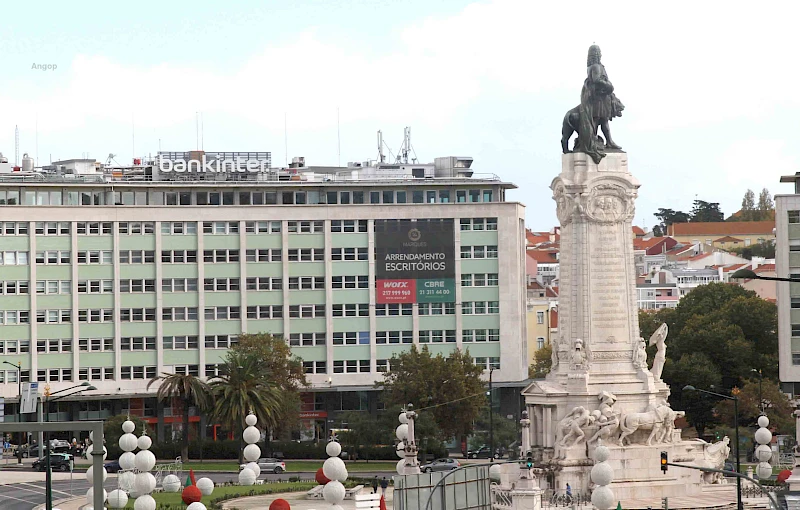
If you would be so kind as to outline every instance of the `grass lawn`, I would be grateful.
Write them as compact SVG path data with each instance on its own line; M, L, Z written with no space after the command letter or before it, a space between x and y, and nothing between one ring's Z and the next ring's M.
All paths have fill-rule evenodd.
M367 473L379 471L395 471L397 463L390 461L345 461L348 471L354 473ZM239 462L231 461L206 461L202 463L193 461L182 465L185 472L191 469L198 471L226 471L238 473L239 469ZM320 460L294 460L286 462L288 473L299 472L314 472L321 467L324 461Z
M211 496L205 496L202 501L206 506L210 506L210 500L231 495L239 494L243 497L250 496L252 491L254 495L295 491L308 491L317 484L311 483L290 483L267 483L250 487L233 486L223 487L215 487L214 491ZM168 505L174 507L186 507L181 499L181 493L161 493L154 493L153 496L159 508ZM128 509L134 509L135 500L130 500L125 508Z

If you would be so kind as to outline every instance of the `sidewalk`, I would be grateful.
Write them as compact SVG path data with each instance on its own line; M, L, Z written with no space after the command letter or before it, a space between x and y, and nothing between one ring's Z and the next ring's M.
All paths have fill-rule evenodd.
M228 500L222 503L224 510L236 509L239 510L268 510L270 505L274 500L279 498L284 499L288 502L293 510L310 510L326 508L332 506L323 499L306 499L304 492L292 492L294 493L274 494L248 497ZM355 500L345 500L340 505L343 510L353 510L357 509ZM393 500L393 488L389 487L386 492L386 499L387 507L391 507L391 503ZM361 494L371 494L372 488L361 490ZM72 508L60 507L61 510L78 510Z

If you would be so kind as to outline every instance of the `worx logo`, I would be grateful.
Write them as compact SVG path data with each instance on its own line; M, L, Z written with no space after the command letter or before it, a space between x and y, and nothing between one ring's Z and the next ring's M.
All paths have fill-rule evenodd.
M407 288L409 282L390 281L388 282L383 282L383 288Z

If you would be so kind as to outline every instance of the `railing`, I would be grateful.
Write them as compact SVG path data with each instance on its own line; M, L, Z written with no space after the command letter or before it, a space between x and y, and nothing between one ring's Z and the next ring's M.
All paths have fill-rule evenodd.
M591 505L591 493L581 493L577 492L568 494L564 491L554 491L551 489L544 492L542 499L542 508L554 508L581 507L585 505Z
M491 486L491 496L492 508L496 510L505 510L514 508L512 494L510 489L505 489L494 483Z

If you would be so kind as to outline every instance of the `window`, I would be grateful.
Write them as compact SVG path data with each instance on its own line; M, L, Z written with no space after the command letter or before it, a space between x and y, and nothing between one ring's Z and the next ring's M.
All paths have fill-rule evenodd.
M197 250L162 250L162 263L197 263Z
M792 364L795 365L800 365L800 353L792 353Z
M322 233L324 228L324 221L288 221L287 224L287 231L290 233Z
M418 306L419 315L450 315L455 314L455 303L420 303Z
M156 320L156 308L124 308L120 310L120 322L131 322L154 321Z
M796 337L796 336L800 336L800 324L792 324L791 327L791 336Z
M103 322L112 322L114 317L113 309L82 309L78 311L78 318L79 322L88 322L92 323Z
M385 359L378 359L380 360L376 360L376 368L377 372L389 372L389 360Z
M241 318L240 306L218 306L216 307L205 307L204 316L206 320L232 320Z
M71 260L70 251L37 251L35 260L37 264L46 264L50 265L59 264L70 264Z
M293 262L299 262L322 261L324 260L324 249L314 249L306 248L304 249L289 249L287 255L288 261Z
M367 232L368 224L368 220L331 220L331 232L336 233L346 233Z
M325 281L324 277L289 277L289 290L325 290Z
M162 292L194 292L198 290L198 282L196 278L174 278L168 279L162 279Z
M197 235L197 222L161 222L161 233L164 235Z
M280 262L282 259L282 254L281 249L248 249L246 252L246 262Z
M289 314L290 318L318 318L325 317L325 305L291 305L289 308Z
M124 380L139 379L151 379L155 377L157 367L153 366L122 366L120 369L120 378Z
M800 210L789 210L788 212L787 210L788 218L788 223L791 224L795 224L800 223Z
M356 261L354 260L364 261L368 260L368 248L332 248L331 255L332 260L337 261Z
M37 340L37 353L49 353L72 352L72 343L71 339L50 339L46 340Z
M114 350L114 338L80 338L78 342L79 344L79 351L93 352L112 351Z
M239 232L239 222L232 222L203 222L203 234L235 234Z
M155 257L155 252L151 250L122 250L120 253L119 260L120 264L133 264L154 263Z
M369 287L369 276L332 276L332 289L365 289Z
M376 331L376 344L409 344L413 343L413 331L408 330L406 331Z
M0 235L28 235L28 222L0 222ZM51 229L45 229L45 224L42 222L36 222L36 234L44 234ZM58 235L58 228L59 224L54 222L48 222L47 225L52 227L52 232L48 235ZM67 229L69 229L69 224L65 222ZM0 198L3 196L1 191L0 193Z
M290 334L289 346L303 346L326 345L326 333L322 332L316 333L294 333Z
M316 373L321 374L326 373L326 362L322 361L316 361L318 362L310 361L304 361L303 364L304 372L310 374Z
M177 374L195 376L199 376L199 365L173 365L174 373Z
M240 290L240 278L206 278L204 281L204 290L209 292L220 291L236 291Z
M124 351L156 350L156 337L122 337L120 344L120 349Z
M204 340L205 348L210 349L226 349L230 348L234 346L238 343L238 337L235 335L207 335Z
M239 262L239 249L217 249L215 250L204 250L204 262L209 263L216 263Z
M78 283L78 293L113 293L113 280L80 280Z
M542 349L544 346L545 339L542 337L538 337L537 340L537 349Z
M332 307L332 317L353 317L357 316L362 317L369 317L369 304L334 304Z
M282 290L282 278L262 277L250 277L246 279L246 289L254 291Z
M2 251L0 254L0 265L28 265L28 252L16 251Z
M78 222L76 225L76 231L78 235L98 235L102 234L106 235L112 233L112 222Z
M118 231L120 235L130 235L151 234L155 233L155 222L120 222L118 225Z
M281 233L281 221L260 221L258 222L245 222L245 229L246 233Z
M283 318L283 309L282 305L261 305L257 306L247 306L247 319L268 319Z
M71 231L71 224L67 222L36 222L35 227L35 233L38 235L70 235ZM17 235L26 235L28 230L27 223L20 224L17 224ZM20 226L24 226L24 232L20 232ZM0 227L0 235L3 235L3 229ZM6 231L6 236L10 233Z
M72 323L71 309L58 310L56 309L49 309L45 310L37 310L37 323Z
M408 316L412 315L413 311L413 304L383 304L381 305L376 305L375 308L376 312L376 316Z
M29 292L29 281L17 281L11 280L9 281L0 281L0 295L5 295L28 294Z
M483 246L465 246L461 246L460 254L462 259L466 259L473 258L477 259L490 258L497 258L497 245Z
M198 320L198 309L195 307L164 307L162 310L162 321L189 321Z

